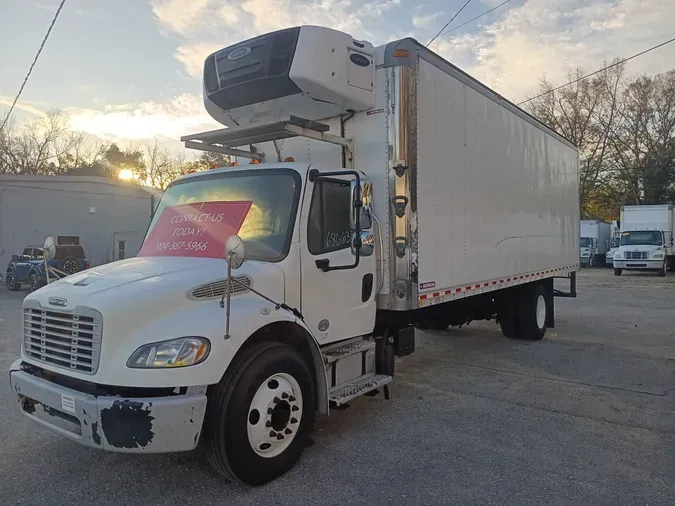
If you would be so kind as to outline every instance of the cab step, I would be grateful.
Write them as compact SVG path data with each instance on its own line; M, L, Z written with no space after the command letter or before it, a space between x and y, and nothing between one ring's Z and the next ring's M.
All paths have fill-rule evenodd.
M353 399L385 385L391 382L394 377L391 376L373 373L369 373L337 386L330 390L329 395L329 400L339 406L348 402Z
M333 364L345 358L359 353L363 353L375 348L375 342L360 337L350 339L343 343L334 344L322 349L322 353L325 365Z

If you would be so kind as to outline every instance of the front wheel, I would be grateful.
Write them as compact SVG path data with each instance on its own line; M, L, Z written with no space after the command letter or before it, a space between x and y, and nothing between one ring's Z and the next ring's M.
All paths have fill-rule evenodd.
M234 479L251 486L262 485L279 477L292 468L299 459L308 443L314 423L316 407L316 390L314 378L306 361L298 351L287 345L279 343L258 343L246 350L231 367L231 371L210 391L204 434L208 460L215 470L228 479Z
M622 269L618 268L614 268L614 275L617 276L621 276L622 273Z
M667 272L667 264L665 260L664 261L663 266L657 271L657 275L660 277L665 277Z
M29 279L30 291L34 291L40 288L40 284L36 273L34 272L30 275Z
M10 291L17 291L21 288L21 284L17 281L13 274L9 273L7 273L5 280L7 288Z

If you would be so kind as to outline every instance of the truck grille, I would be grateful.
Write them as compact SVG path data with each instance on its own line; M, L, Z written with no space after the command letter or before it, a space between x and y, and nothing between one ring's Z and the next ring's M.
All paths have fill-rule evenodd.
M223 279L199 286L193 289L188 296L193 299L200 299L222 297L227 291L227 279ZM233 296L247 291L247 287L252 287L252 281L250 277L246 276L233 276L239 283L232 282L232 294Z
M644 260L648 258L648 252L627 251L625 252L624 253L624 258L628 260Z
M75 312L57 311L47 309L26 307L24 311L24 353L30 358L64 368L86 374L95 374L98 368L102 333L102 319L99 313L89 309L81 310L77 307Z

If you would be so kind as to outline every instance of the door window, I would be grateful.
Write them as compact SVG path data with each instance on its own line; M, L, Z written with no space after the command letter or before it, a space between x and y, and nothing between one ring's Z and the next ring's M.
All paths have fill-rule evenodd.
M320 180L315 183L308 219L308 250L314 255L322 254L343 249L350 247L351 231L350 225L351 197L350 183L346 181L332 180Z
M125 259L125 247L126 241L124 240L119 240L118 243L118 260L122 260Z

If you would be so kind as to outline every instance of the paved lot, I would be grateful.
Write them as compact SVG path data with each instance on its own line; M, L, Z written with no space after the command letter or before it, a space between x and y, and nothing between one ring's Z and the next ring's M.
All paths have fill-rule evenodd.
M6 371L19 350L20 294L0 291L0 366L5 380L0 388L0 489L2 504L162 504L372 504L646 504L675 505L675 273L661 279L652 275L626 274L618 279L608 270L583 270L577 299L557 300L557 326L539 343L510 342L491 325L474 325L450 331L418 334L418 353L397 362L397 376L391 388L392 399L363 398L318 424L313 447L309 448L299 465L285 477L260 489L245 489L226 484L190 454L143 457L115 455L82 448L21 420L9 391Z

